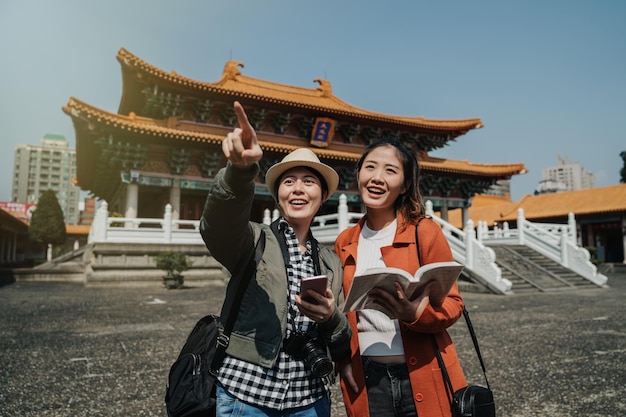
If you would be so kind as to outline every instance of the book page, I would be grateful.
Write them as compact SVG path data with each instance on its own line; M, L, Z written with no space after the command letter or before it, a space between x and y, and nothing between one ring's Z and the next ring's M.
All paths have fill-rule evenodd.
M384 289L395 295L396 291L394 282L398 281L406 288L407 284L413 277L407 272L401 269L395 268L374 268L366 271L361 275L355 276L346 297L344 312L351 311L357 311L368 308L374 308L368 295L369 291L376 286Z
M344 312L368 309L376 309L389 315L389 312L385 311L368 296L369 291L376 287L381 288L396 296L395 282L401 282L410 301L416 299L427 284L434 281L430 288L429 296L431 304L440 305L458 278L463 268L462 264L454 261L426 264L416 272L415 276L411 276L408 272L398 268L375 268L366 270L363 274L355 276L346 298Z
M440 262L427 264L420 268L416 273L416 280L407 287L407 295L410 300L417 298L422 291L425 285L433 281L435 282L430 286L430 292L429 296L431 304L436 305L440 305L443 301L458 278L463 268L463 265L454 261L448 262Z

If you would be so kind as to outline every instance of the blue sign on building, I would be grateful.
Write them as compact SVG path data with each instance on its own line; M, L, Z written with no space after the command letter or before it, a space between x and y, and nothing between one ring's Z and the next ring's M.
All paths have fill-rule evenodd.
M317 118L313 127L311 140L310 143L315 146L322 147L327 147L333 138L335 125L337 123L333 120L328 118Z

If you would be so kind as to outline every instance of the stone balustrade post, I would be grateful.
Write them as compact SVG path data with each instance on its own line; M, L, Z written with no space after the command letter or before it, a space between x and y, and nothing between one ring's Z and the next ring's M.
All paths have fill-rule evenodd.
M518 210L517 222L518 236L518 244L523 245L525 244L524 229L525 224L524 211L521 207Z
M473 222L470 218L466 224L464 230L465 236L464 240L465 246L465 264L469 269L473 269L474 265L474 242L477 240Z
M569 264L568 259L568 242L569 238L568 236L568 232L566 228L562 228L561 231L560 245L561 247L561 263L567 268Z
M569 240L572 245L577 245L577 227L574 213L573 212L569 212L568 217L568 230Z
M433 216L434 214L433 205L432 201L428 200L427 200L425 204L425 214L428 216Z
M168 203L165 207L164 221L163 223L164 239L164 243L170 243L172 239L172 206Z
M348 217L348 212L347 197L345 194L341 194L339 198L338 213L338 232L340 233L344 230L348 228L349 224Z
M108 221L109 212L108 211L108 204L106 201L102 201L99 208L97 209L90 229L90 233L88 239L88 243L97 242L106 242L107 235Z
M263 224L268 225L272 224L271 223L271 219L270 215L271 211L267 208L263 210L263 221L262 219Z

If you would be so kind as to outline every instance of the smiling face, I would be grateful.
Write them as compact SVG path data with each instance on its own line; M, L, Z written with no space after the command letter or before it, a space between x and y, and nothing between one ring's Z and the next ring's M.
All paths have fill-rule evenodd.
M280 178L277 193L278 204L284 218L294 227L304 227L308 230L311 222L321 206L325 196L323 195L322 184L319 178L308 169L304 167L295 167L285 172Z
M367 209L368 217L368 225L376 230L394 220L396 216L395 203L398 197L406 191L405 176L402 162L395 148L389 145L375 147L365 157L357 175L358 188L362 199ZM375 221L373 226L370 220Z

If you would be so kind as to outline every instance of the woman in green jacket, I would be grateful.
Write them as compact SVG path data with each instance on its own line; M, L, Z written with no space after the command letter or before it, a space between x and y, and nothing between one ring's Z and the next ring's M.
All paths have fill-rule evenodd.
M234 107L240 127L227 135L221 146L228 165L219 171L207 198L200 225L201 234L211 254L231 272L243 261L263 229L266 236L265 248L254 277L248 286L231 336L226 357L218 375L217 415L273 416L294 415L305 417L330 416L330 385L333 379L333 361L341 361L348 357L351 331L345 316L337 306L343 303L342 268L337 256L329 249L319 245L311 234L310 225L322 204L337 188L339 175L330 167L321 163L313 152L304 148L297 149L268 169L265 177L267 185L279 208L281 216L269 226L249 221L254 194L255 182L263 152L242 106L236 101ZM307 295L314 299L311 303L299 297L301 278L326 274L329 286L323 294L311 291ZM223 308L232 302L232 292L227 290Z

